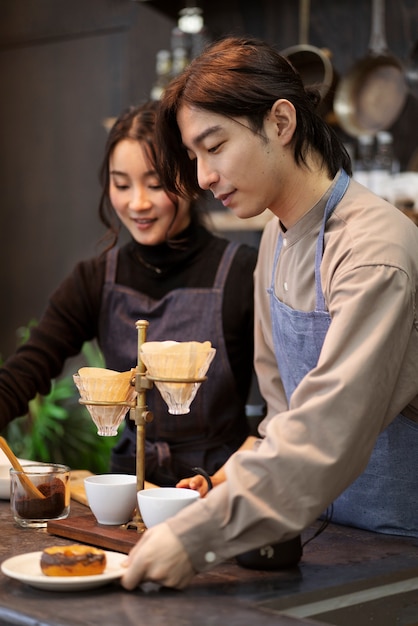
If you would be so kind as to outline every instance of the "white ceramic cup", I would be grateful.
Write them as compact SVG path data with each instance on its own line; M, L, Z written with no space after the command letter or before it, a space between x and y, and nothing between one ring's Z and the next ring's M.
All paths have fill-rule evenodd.
M118 525L126 523L132 519L137 503L136 495L137 493L137 481L136 476L124 474L105 474L90 476L84 479L85 491L90 508L99 523L105 525Z
M153 488L141 490L137 492L138 505L141 516L147 528L154 526L173 516L184 508L197 500L200 496L198 491L173 487L163 487L159 488Z

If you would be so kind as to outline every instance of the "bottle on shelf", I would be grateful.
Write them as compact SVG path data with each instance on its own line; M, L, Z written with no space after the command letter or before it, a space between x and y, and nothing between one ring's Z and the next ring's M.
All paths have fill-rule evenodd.
M208 30L204 23L203 12L201 8L194 6L196 7L187 7L179 11L178 28L189 35L190 39L190 45L189 56L191 60L200 54L204 48L211 40Z
M160 50L156 56L156 78L150 94L151 99L155 100L159 100L163 94L166 87L171 79L181 74L193 58L198 55L210 40L208 31L204 24L202 8L190 6L180 10L177 25L172 29L171 33L170 50Z
M172 77L179 75L185 68L188 64L190 59L191 41L191 34L184 32L178 25L172 29L171 36L172 65L171 72Z
M177 48L173 50L172 59L172 72L171 74L173 78L177 76L182 73L182 72L187 66L189 62L188 56L186 50L182 48Z
M374 136L365 134L358 137L357 144L357 157L354 163L354 168L353 178L363 185L369 187L370 183L370 177L373 167L375 148L375 140Z
M166 87L171 78L172 62L171 51L162 49L157 52L156 59L156 78L151 90L150 96L152 100L159 100L163 94Z
M390 180L396 169L396 162L394 158L393 147L393 138L391 133L386 131L381 131L376 134L376 144L375 155L373 161L373 165L369 179L369 185L370 189L379 195L385 196L386 194L385 190Z

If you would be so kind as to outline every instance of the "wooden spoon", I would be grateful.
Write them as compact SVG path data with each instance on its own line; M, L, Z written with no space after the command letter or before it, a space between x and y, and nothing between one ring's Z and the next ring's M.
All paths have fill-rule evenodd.
M10 462L12 466L15 470L20 472L19 477L23 486L27 489L30 494L37 498L41 499L45 499L46 496L35 486L24 471L24 469L4 438L0 436L0 447L6 455Z

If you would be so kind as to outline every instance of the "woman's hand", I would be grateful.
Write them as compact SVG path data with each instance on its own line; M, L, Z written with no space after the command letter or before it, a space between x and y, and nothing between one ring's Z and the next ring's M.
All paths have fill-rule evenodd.
M209 490L209 486L207 481L205 477L199 474L194 476L180 480L176 485L177 488L185 488L192 489L198 491L202 498L207 494Z
M187 488L197 490L202 498L208 494L209 486L207 479L202 474L197 474L189 478L185 478L179 481L175 486L179 488ZM210 477L211 486L214 487L218 485L226 480L225 465L224 465ZM247 437L247 438L241 446L238 451L250 450L253 449L254 445L258 438L252 435ZM200 468L196 468L197 471Z
M186 587L196 573L193 568L183 545L167 524L162 523L146 531L130 552L124 565L128 568L121 579L121 584L125 589L130 590L145 582L153 582L168 587L180 589Z

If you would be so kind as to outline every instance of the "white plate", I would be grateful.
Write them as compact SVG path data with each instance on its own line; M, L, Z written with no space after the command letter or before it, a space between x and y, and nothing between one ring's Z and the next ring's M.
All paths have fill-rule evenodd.
M90 589L100 587L112 581L120 578L126 570L120 565L127 557L127 555L115 552L105 551L107 562L106 568L103 574L84 576L63 577L47 576L42 572L40 565L40 559L42 552L38 551L19 555L5 560L1 565L2 572L7 576L39 589L53 591L74 591Z
M10 475L9 471L11 466L6 456L0 449L0 499L10 499ZM19 459L21 465L26 465L34 462L29 460Z

